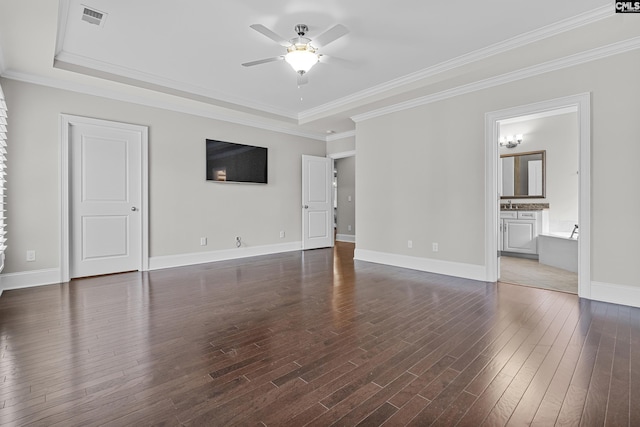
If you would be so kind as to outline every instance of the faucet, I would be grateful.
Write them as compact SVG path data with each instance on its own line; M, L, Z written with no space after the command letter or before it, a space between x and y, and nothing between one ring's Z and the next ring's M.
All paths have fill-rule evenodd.
M570 238L571 239L573 238L574 234L577 234L578 232L578 228L579 228L577 224L576 225L575 224L572 232Z

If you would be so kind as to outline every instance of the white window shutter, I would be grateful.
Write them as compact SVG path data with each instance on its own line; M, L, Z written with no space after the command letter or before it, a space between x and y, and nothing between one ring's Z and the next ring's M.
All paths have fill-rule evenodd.
M7 141L7 106L4 98L4 94L0 86L0 270L1 272L4 266L6 243L6 194L5 187L6 183Z

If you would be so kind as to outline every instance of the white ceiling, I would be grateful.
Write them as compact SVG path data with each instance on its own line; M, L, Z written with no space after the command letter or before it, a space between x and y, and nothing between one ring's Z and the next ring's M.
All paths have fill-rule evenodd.
M239 0L226 2L207 0L172 1L164 0L61 0L59 5L49 0L1 0L0 5L0 74L8 77L25 76L62 80L91 86L106 84L105 79L121 83L108 87L117 90L125 85L145 88L203 102L228 112L321 134L328 130L344 132L354 129L350 114L366 111L367 105L383 106L386 92L392 88L399 92L406 86L404 100L411 97L410 84L439 66L467 58L479 59L490 54L543 38L546 34L570 29L583 17L614 5L608 0L498 0L443 2L416 0L377 1L365 0ZM308 24L311 39L339 22L347 27L350 33L319 51L343 61L317 64L308 74L309 84L297 88L295 72L283 61L245 68L240 63L281 55L286 49L248 27L258 22L288 39L294 37L293 27L299 23ZM107 13L103 26L96 26L80 20L84 6ZM391 95L388 102L397 102Z

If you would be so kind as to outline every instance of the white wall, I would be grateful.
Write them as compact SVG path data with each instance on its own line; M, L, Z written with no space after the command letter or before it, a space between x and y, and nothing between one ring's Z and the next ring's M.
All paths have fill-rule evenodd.
M511 149L500 146L499 155L512 154L533 151L546 150L546 197L531 199L509 199L516 203L549 203L549 232L559 231L571 232L574 225L578 223L578 130L577 113L570 113L500 125L500 131L502 135L524 134L524 139L523 143Z
M301 238L301 154L324 156L326 147L323 142L195 116L4 79L2 84L10 110L9 127L9 156L8 211L9 246L4 274L58 268L59 254L59 115L64 113L149 126L150 212L150 257L156 257L235 249L235 236L240 236L249 248L299 242ZM205 181L205 138L264 146L269 148L269 185L222 184ZM25 262L26 249L36 250L36 262ZM200 237L208 237L208 246L200 246ZM285 231L285 239L279 237L279 231Z
M355 156L351 156L335 160L335 168L337 172L337 235L338 240L346 240L353 241L353 238L356 234L355 211L356 196L355 179L355 172L356 160ZM351 225L351 230L348 229Z
M640 223L636 217L640 204L636 183L640 181L640 170L634 163L640 155L639 133L640 89L637 76L640 65L640 51L636 50L512 82L358 122L356 128L358 198L356 206L356 221L358 225L357 253L375 252L393 260L414 257L419 262L453 266L451 274L466 268L479 271L485 260L485 190L484 115L488 112L588 92L592 93L591 277L593 281L639 289L640 277L636 265L640 255ZM439 252L432 252L432 242L439 242ZM407 240L413 240L413 249L407 248Z
M348 137L342 138L329 141L326 144L326 154L328 155L347 152L355 150L355 136L350 136Z

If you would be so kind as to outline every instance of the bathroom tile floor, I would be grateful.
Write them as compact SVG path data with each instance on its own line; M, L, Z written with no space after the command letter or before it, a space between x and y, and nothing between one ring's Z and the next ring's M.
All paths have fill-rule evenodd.
M501 256L501 269L500 282L511 283L548 289L577 294L578 288L578 274L569 271L541 264L536 260L515 257Z

